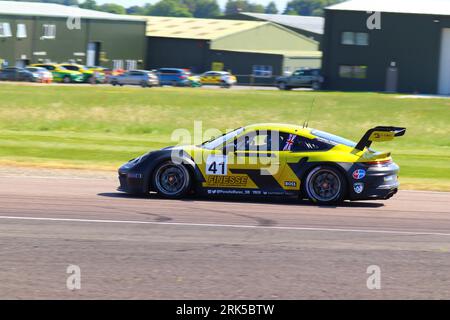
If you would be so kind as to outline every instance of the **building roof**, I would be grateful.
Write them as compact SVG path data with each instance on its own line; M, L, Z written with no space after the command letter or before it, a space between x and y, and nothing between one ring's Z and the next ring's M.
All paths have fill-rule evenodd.
M229 49L231 50L223 49L216 49L214 50L227 51L239 52L250 53L255 53L266 54L281 55L285 57L294 58L321 58L322 56L322 52L320 51L310 51L288 50L272 50L268 49L266 50L260 50L254 51L256 50L242 49Z
M113 14L110 13L84 9L76 7L50 3L7 1L0 1L0 15L36 16L55 17L75 17L85 19L97 19L114 20L137 21L143 21L143 19L132 16Z
M324 25L325 21L323 17L299 16L295 15L273 14L252 13L248 12L241 12L240 14L252 17L258 19L273 22L285 26L307 31L312 33L319 34L324 34Z
M345 2L330 6L325 9L330 10L357 11L365 11L363 12L372 11L378 12L399 13L424 14L439 15L450 15L450 0L371 0L351 0Z
M172 17L166 17L146 16L147 22L147 36L190 39L208 40L212 40L227 36L235 33L248 30L267 24L269 22L245 21L237 20L215 19L186 18Z

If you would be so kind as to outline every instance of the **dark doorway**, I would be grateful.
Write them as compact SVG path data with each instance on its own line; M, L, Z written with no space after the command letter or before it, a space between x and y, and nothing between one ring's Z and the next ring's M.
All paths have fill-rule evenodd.
M386 77L386 86L385 91L394 93L397 92L398 88L398 68L396 67L392 67L392 66L387 68Z

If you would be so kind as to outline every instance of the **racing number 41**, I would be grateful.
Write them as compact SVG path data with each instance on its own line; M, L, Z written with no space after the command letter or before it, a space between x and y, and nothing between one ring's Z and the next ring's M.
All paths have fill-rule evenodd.
M208 171L213 173L214 174L218 174L216 173L220 170L216 168L219 166L221 169L219 174L224 175L225 173L225 163L223 162L219 163L215 162L213 162L208 169Z
M225 156L217 156L213 155L209 157L208 157L206 166L207 170L206 174L209 175L226 175L227 173L227 157Z

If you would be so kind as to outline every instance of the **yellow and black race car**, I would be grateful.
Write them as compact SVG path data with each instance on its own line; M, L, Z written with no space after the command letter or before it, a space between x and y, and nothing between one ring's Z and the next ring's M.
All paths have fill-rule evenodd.
M260 124L240 128L199 145L172 147L148 153L125 164L119 169L120 191L136 194L148 194L154 191L167 198L181 198L189 194L244 196L291 196L310 199L316 203L326 205L339 203L345 200L389 199L397 193L399 185L398 178L399 167L392 160L390 153L376 152L370 148L372 142L388 141L405 134L406 128L390 127L377 127L369 130L358 143L321 131L294 125L272 124Z

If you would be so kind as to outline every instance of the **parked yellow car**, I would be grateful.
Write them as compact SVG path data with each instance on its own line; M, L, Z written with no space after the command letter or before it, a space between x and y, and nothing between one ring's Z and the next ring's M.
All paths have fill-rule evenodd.
M53 76L53 80L56 82L71 83L80 83L84 81L84 77L82 73L81 72L69 70L65 68L61 65L59 64L45 63L41 63L39 64L33 64L29 66L34 67L41 67L46 69L51 72Z
M209 71L200 75L200 80L202 85L219 85L226 88L230 88L231 87L237 83L237 80L235 76L228 72L222 71Z
M89 83L93 83L92 82L94 78L97 83L103 83L105 80L105 74L97 69L90 69L82 65L74 64L61 64L63 67L67 69L72 71L76 71L82 73L83 77L83 82Z

